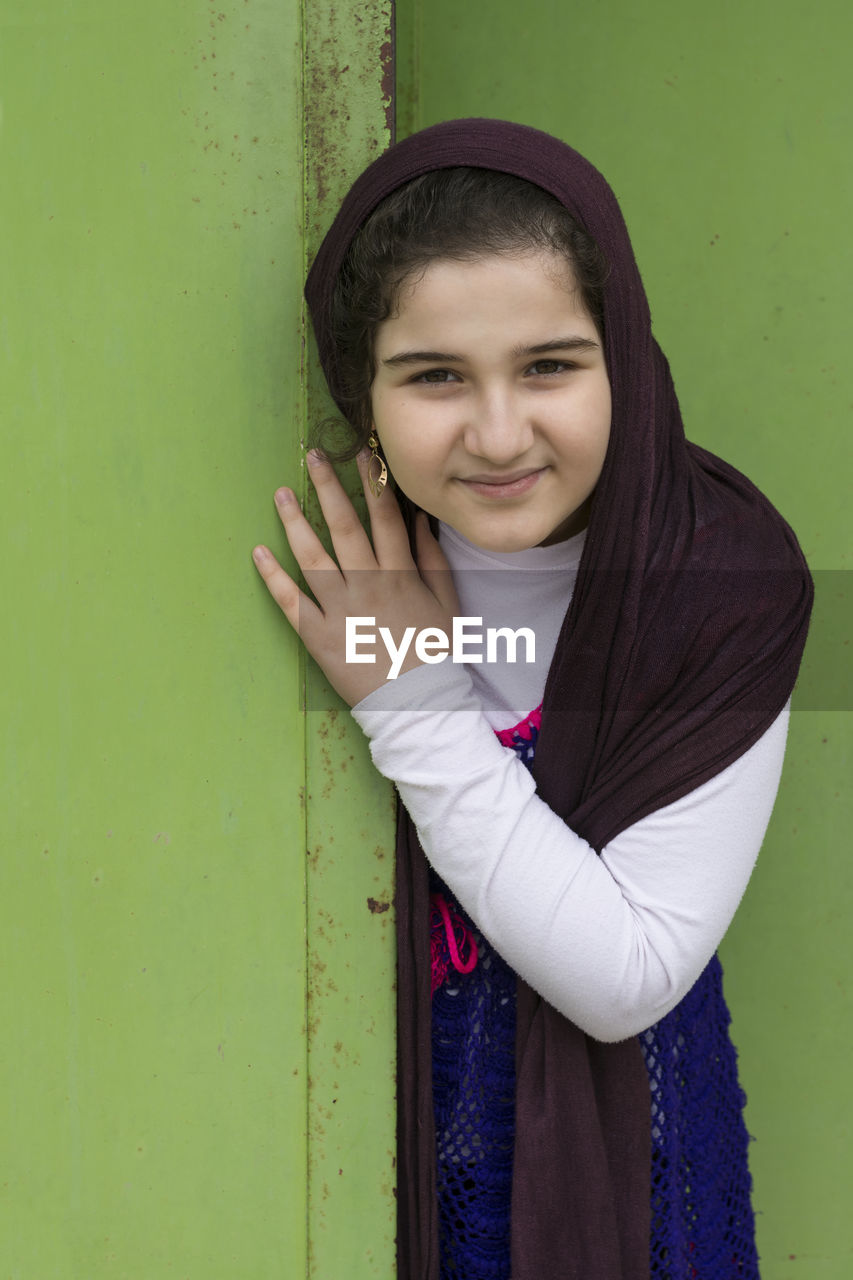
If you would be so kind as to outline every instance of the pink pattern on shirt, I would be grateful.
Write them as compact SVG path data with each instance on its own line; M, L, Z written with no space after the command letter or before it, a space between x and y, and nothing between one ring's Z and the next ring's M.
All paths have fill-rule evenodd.
M478 952L474 934L461 917L457 905L440 893L434 893L430 895L431 911L430 921L431 979L432 994L444 984L451 969L461 974L470 973L477 964ZM541 725L541 703L521 721L511 728L495 731L498 740L505 746L515 750L523 761L532 756L533 746ZM463 958L465 949L468 955Z

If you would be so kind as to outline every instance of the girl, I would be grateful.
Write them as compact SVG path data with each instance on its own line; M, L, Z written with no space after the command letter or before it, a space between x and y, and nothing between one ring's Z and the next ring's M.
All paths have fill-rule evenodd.
M325 552L288 488L275 495L290 545L317 603L308 600L263 546L254 555L267 587L368 735L375 764L399 789L397 915L399 966L399 1276L408 1280L575 1277L579 1280L723 1280L757 1275L740 1093L715 951L739 901L765 831L781 769L789 699L804 641L812 591L795 537L763 496L732 467L685 441L666 361L652 338L648 308L617 203L603 179L582 157L552 137L516 124L473 119L437 125L394 146L358 179L321 247L305 287L325 375L352 432L371 522L368 539L325 456L314 450L307 458L338 563ZM438 632L449 634L458 615L526 627L536 640L536 661L436 662ZM388 680L390 662L347 661L347 619L370 619L400 657L398 678Z

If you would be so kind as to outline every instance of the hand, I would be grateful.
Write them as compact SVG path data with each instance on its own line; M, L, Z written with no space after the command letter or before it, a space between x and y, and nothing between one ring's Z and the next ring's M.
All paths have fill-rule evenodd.
M384 684L392 665L386 645L379 640L379 627L387 628L399 653L408 633L409 643L404 658L396 663L400 674L421 663L412 638L426 628L437 628L449 635L458 604L447 560L432 534L425 513L419 513L416 524L417 562L413 559L404 522L394 494L387 488L376 498L367 487L367 454L359 455L357 463L365 491L371 535L370 539L332 467L321 455L313 451L307 455L308 466L337 559L331 558L305 517L292 490L283 487L276 492L275 501L292 552L317 603L303 593L265 545L254 548L253 559L269 591L337 692L351 706ZM376 634L375 663L346 661L346 618L375 618L375 624L368 629ZM360 653L372 652L362 644Z

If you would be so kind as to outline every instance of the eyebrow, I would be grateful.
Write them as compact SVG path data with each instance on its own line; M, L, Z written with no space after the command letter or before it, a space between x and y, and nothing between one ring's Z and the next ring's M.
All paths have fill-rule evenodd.
M541 355L558 351L581 351L597 349L600 345L596 341L576 335L552 339L532 346L518 346L512 349L510 354L513 359L535 355ZM383 365L393 367L413 364L430 363L452 364L465 362L465 357L458 354L436 351L403 351L381 361Z

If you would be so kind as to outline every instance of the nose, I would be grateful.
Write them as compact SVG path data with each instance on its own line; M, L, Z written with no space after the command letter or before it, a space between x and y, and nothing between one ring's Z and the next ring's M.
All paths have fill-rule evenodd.
M479 395L469 406L469 415L462 434L467 452L497 466L504 465L521 457L531 446L534 436L533 424L528 414L515 396L507 389L494 388Z

